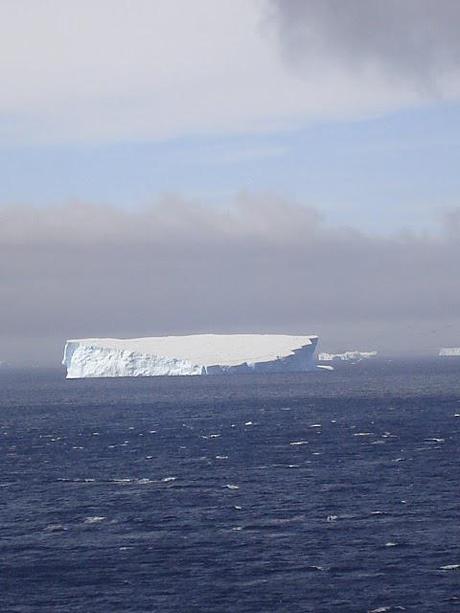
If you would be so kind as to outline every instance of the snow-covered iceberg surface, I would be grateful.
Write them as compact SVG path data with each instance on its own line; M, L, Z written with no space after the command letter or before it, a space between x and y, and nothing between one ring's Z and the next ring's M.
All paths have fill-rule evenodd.
M119 339L100 338L68 340L65 345L63 363L67 368L67 378L117 377L175 375L198 375L249 372L298 372L310 370L315 366L315 351L318 340L318 336L300 336L245 334L225 335L204 334L199 335Z
M441 348L439 352L439 356L444 357L460 357L460 347L448 347L446 348Z
M350 361L354 362L359 361L377 356L377 351L370 351L368 352L358 351L347 351L343 353L331 354L333 353L320 353L318 356L318 360L321 362L344 361Z

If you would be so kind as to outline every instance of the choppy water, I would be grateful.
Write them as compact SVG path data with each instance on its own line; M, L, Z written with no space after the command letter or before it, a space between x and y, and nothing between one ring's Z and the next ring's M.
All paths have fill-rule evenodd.
M62 372L3 372L0 377L0 609L7 612L92 611L288 612L449 611L460 610L460 460L460 361L433 362L362 365L332 373L280 376L64 381Z

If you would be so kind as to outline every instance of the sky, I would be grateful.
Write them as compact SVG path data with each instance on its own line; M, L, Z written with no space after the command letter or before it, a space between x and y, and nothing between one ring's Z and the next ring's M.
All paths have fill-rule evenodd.
M460 151L460 4L455 0L202 0L78 0L4 0L0 5L0 355L0 361L57 365L66 337L135 336L201 332L276 332L320 335L322 350L376 349L384 353L433 353L442 345L460 345L460 286L457 273L460 251Z

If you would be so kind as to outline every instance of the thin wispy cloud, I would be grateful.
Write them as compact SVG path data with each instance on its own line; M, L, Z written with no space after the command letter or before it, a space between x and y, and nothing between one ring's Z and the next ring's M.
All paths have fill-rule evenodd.
M277 0L201 0L190 2L165 0L126 2L122 0L43 0L36 2L17 0L0 4L0 144L88 142L92 143L175 138L183 135L264 132L295 127L316 118L360 117L430 102L433 98L459 100L460 90L458 29L460 25L459 7L455 0L390 0L383 2L375 0L295 0L286 2Z

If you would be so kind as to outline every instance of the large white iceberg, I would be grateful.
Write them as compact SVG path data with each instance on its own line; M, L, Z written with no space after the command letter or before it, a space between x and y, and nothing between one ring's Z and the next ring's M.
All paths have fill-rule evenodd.
M224 335L205 334L200 335L155 337L132 339L120 339L100 338L68 340L65 345L63 363L67 368L67 378L116 377L178 375L198 375L249 372L300 372L314 369L315 355L318 336L301 336L246 334Z
M441 348L439 352L439 356L444 357L460 357L460 347L447 347L445 348Z

